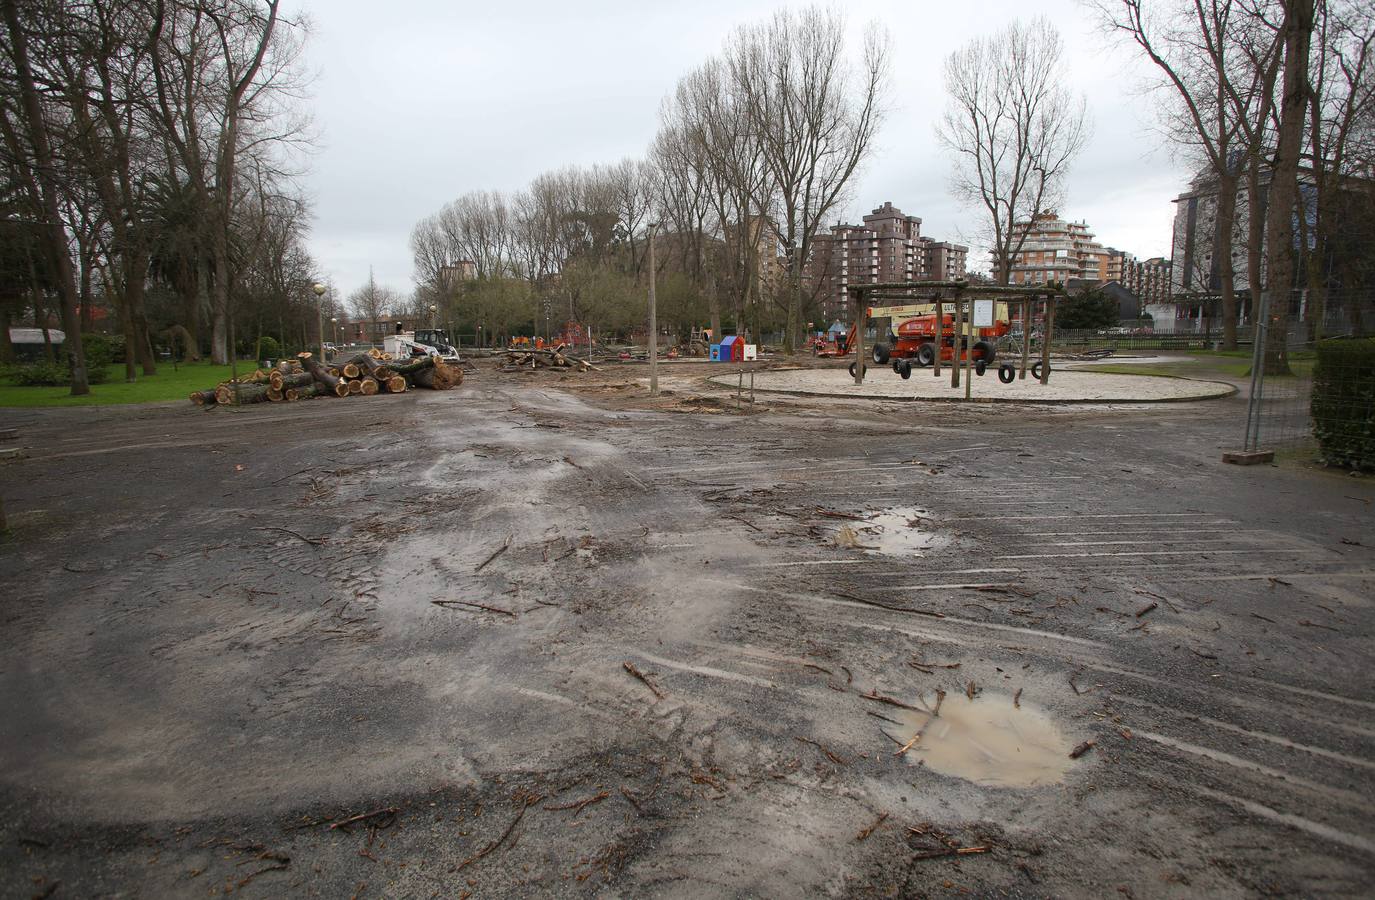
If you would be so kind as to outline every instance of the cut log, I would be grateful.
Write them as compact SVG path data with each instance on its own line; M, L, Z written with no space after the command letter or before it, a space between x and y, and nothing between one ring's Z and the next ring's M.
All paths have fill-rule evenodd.
M308 372L286 373L274 370L270 375L270 384L281 391L287 388L299 388L311 383L314 379L312 374Z
M284 399L285 395L281 388L269 385L267 388L267 393L266 397L269 402L280 402Z
M366 376L359 380L361 386L360 390L363 395L368 396L376 395L380 390L379 382L374 378L370 376Z
M462 371L454 367L448 366L440 362L414 373L411 377L411 381L415 386L439 390L448 390L461 384L463 379Z
M359 364L354 362L348 362L341 368L341 374L345 377L352 379L358 378L361 374L361 368Z
M302 361L310 375L319 383L333 390L340 382L337 372L332 372L327 370L312 359L308 358Z
M296 395L296 399L306 399L321 396L329 396L332 392L324 385L317 383L312 383L297 388L291 389Z
M349 386L351 382L339 379L332 389L334 395L341 398L349 396L351 392Z
M190 396L190 401L199 406L208 405L212 405L217 403L216 392L214 389L199 391L193 391Z
M395 373L405 375L411 375L417 372L434 367L436 363L435 357L425 356L411 360L393 362L390 367Z
M228 405L241 405L267 401L268 387L260 384L227 382L217 387L216 392L217 403Z
M361 379L355 379L347 382L348 387L347 389L349 394L361 394L363 390Z
M389 393L402 393L406 391L408 383L405 377L400 375L392 375L383 382L381 382L385 388Z

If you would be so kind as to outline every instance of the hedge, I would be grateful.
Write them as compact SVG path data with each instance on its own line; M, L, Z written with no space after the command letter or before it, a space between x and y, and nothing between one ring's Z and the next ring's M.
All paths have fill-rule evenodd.
M1356 469L1375 470L1375 338L1326 340L1317 344L1311 403L1313 426L1322 459L1328 464Z

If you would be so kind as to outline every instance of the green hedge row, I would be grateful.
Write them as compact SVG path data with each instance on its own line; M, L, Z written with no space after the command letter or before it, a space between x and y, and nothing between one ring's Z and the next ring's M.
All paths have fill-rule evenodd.
M1375 470L1375 338L1324 341L1317 344L1311 403L1313 426L1323 460L1329 464L1358 469Z

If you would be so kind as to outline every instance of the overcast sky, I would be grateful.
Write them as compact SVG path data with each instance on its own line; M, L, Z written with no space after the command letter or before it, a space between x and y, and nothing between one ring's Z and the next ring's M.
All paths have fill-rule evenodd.
M305 181L316 213L310 246L324 273L345 296L366 280L371 265L379 282L409 293L413 285L408 236L414 223L464 192L477 189L518 190L544 170L641 156L655 133L660 102L681 76L717 51L737 25L766 19L782 3L751 0L705 0L668 4L574 0L480 3L445 0L297 0L314 21L306 62L315 75L313 109L320 140ZM1149 103L1138 94L1146 69L1124 49L1108 49L1083 7L1072 1L928 3L853 0L843 5L856 46L865 23L876 19L891 32L893 55L890 116L842 218L854 220L886 200L923 219L922 234L966 243L977 226L977 211L961 207L949 194L949 162L932 135L944 106L941 67L950 50L1017 17L1040 12L1064 35L1071 87L1087 95L1094 136L1072 171L1063 217L1086 221L1103 243L1144 257L1169 254L1173 200L1188 178L1153 129ZM985 255L970 266L987 269Z

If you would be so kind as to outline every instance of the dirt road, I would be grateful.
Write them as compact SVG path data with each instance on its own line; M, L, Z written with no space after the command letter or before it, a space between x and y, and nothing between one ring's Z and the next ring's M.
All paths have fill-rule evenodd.
M259 896L804 895L1361 896L1375 877L1374 530L1371 481L1296 467L1224 467L1240 400L1130 408L1031 409L779 401L742 415L699 389L696 375L665 376L672 395L651 405L628 380L506 379L485 372L455 392L238 409L14 411L31 458L0 468L13 533L0 544L0 896L83 895L200 896L224 891Z

